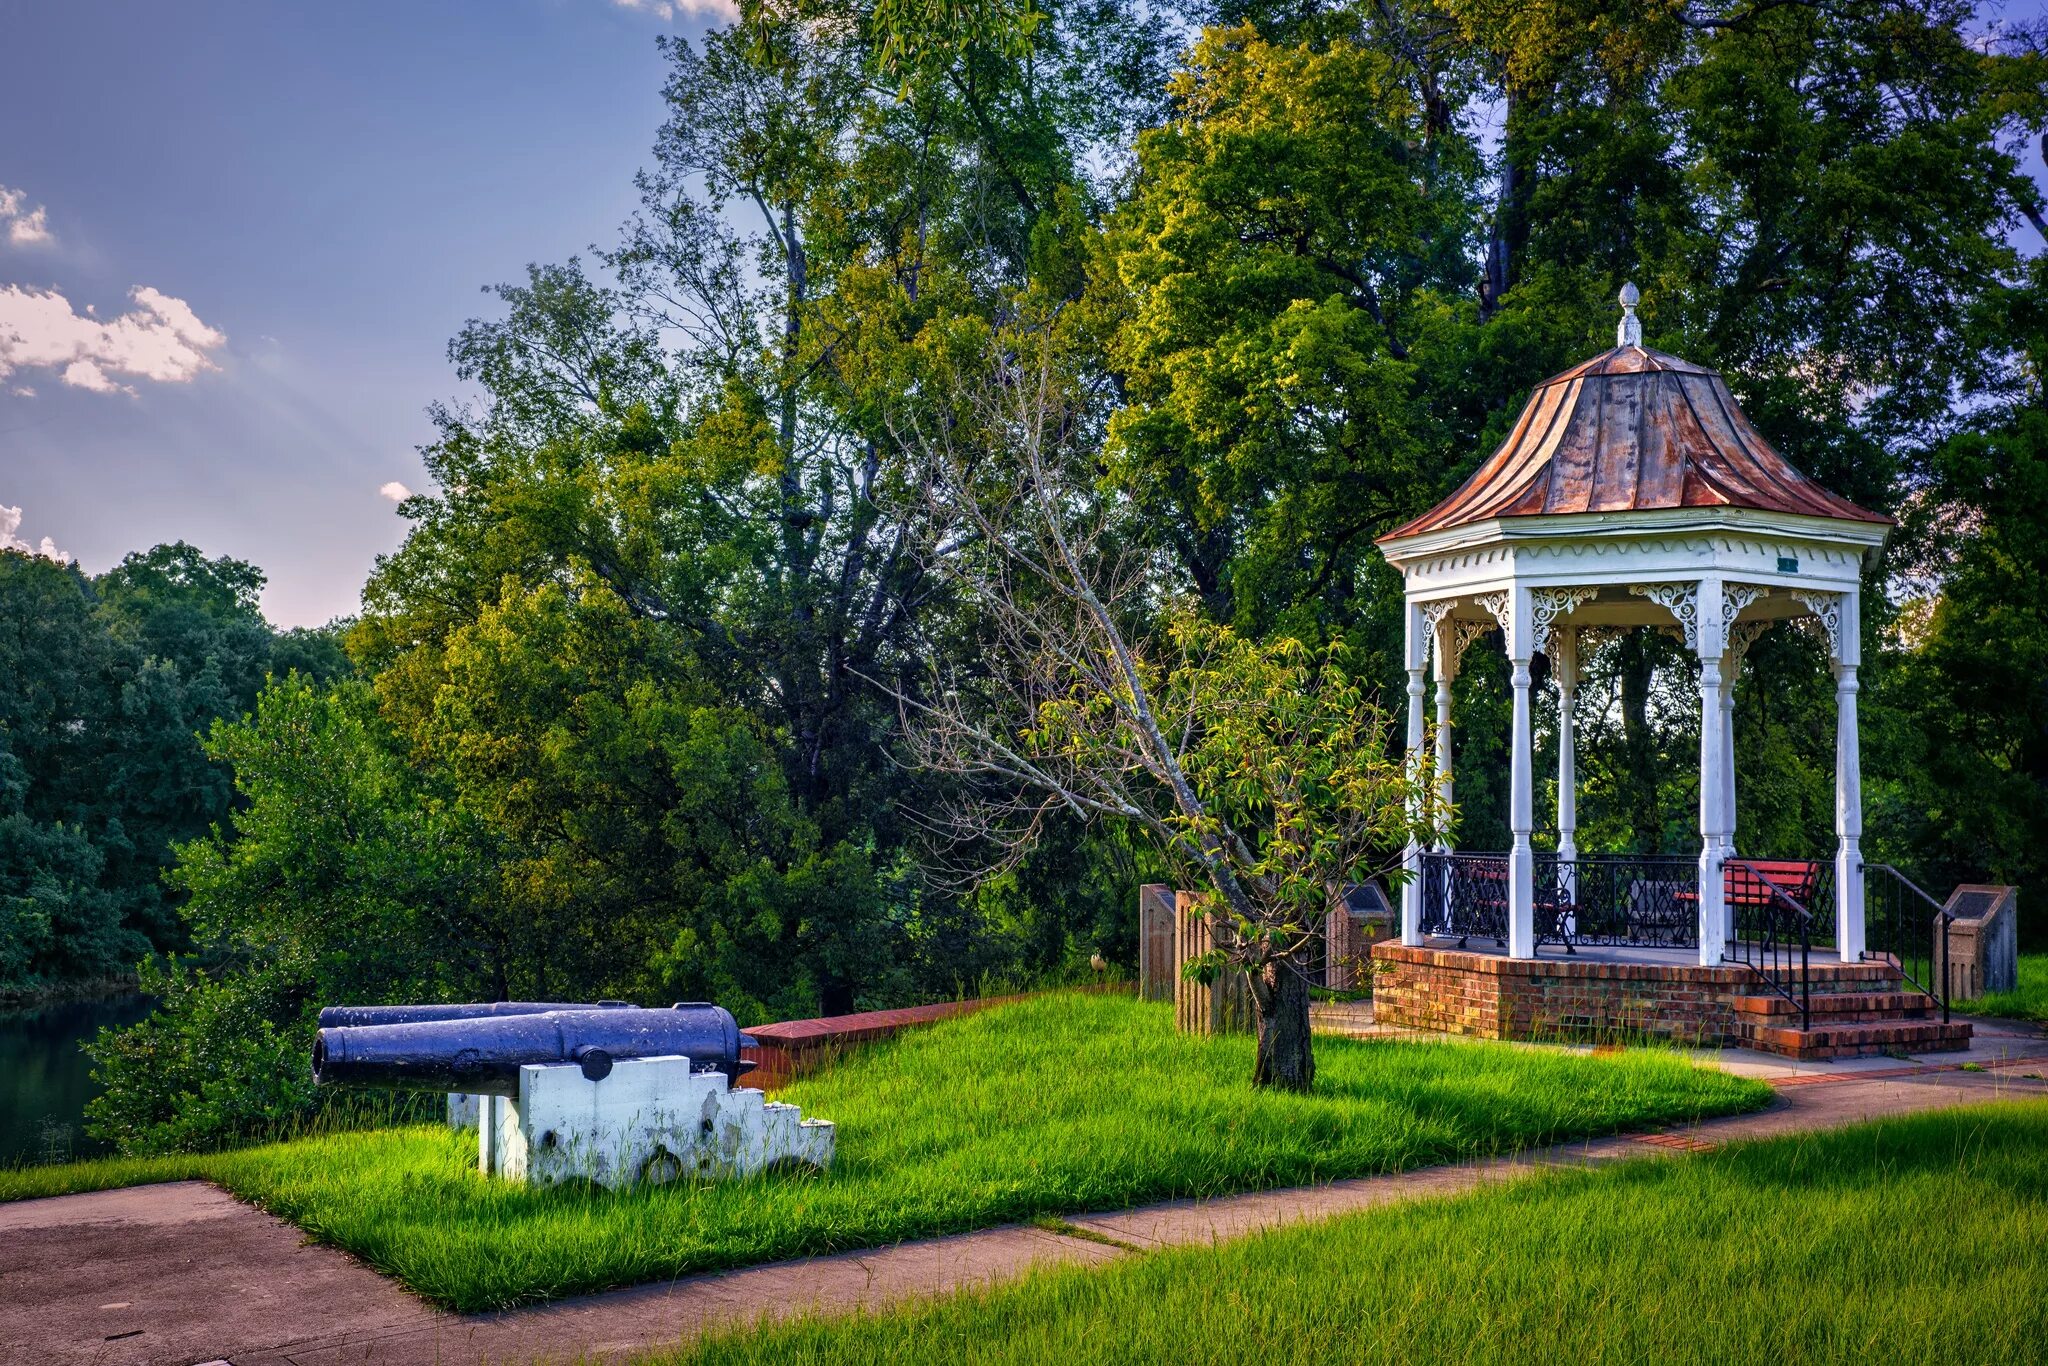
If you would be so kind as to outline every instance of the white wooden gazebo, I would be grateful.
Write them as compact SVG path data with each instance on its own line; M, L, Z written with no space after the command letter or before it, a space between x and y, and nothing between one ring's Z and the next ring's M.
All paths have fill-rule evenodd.
M1576 844L1573 714L1581 654L1608 632L1660 628L1680 638L1697 659L1701 721L1698 883L1682 899L1689 918L1696 909L1698 962L1719 965L1737 930L1723 886L1723 865L1736 856L1732 688L1750 643L1780 623L1810 631L1823 641L1834 673L1838 707L1833 941L1843 962L1857 962L1864 948L1857 705L1862 568L1885 540L1890 523L1817 485L1771 448L1744 418L1718 373L1642 346L1634 286L1624 287L1617 347L1538 385L1504 444L1443 503L1378 542L1405 582L1408 753L1426 763L1426 677L1435 677L1435 767L1443 787L1451 786L1452 683L1467 647L1497 626L1505 639L1513 693L1509 848L1503 859L1508 957L1535 957L1539 932L1532 808L1531 664L1546 654L1559 701L1557 847L1553 879L1569 886L1586 874ZM1402 943L1424 942L1424 849L1411 845L1402 908Z

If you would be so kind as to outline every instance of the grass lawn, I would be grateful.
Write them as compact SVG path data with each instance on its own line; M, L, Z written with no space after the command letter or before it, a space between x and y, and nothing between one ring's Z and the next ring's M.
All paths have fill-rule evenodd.
M1106 1269L1050 1272L1019 1283L868 1318L802 1322L709 1340L668 1363L714 1366L797 1361L846 1363L1113 1362L1816 1362L2041 1360L2048 1317L2048 1101L2023 1101L1888 1120L1830 1133L1762 1142L1686 1160L1644 1159L1606 1170L1537 1177L1512 1187L1281 1231L1237 1244L1146 1255Z
M809 1114L838 1121L838 1157L829 1175L625 1191L535 1190L479 1177L473 1137L428 1127L334 1134L222 1154L0 1170L0 1200L183 1177L212 1179L451 1307L475 1310L787 1257L865 1247L1047 1215L1361 1175L1762 1105L1769 1089L1653 1049L1596 1057L1508 1046L1318 1039L1319 1090L1310 1098L1252 1092L1250 1038L1196 1039L1174 1033L1169 1008L1115 996L1058 994L955 1019L860 1053L782 1093Z
M1953 1011L2002 1018L2048 1022L2048 954L2022 954L2018 958L2016 990L1990 994L1972 1000L1952 1002Z

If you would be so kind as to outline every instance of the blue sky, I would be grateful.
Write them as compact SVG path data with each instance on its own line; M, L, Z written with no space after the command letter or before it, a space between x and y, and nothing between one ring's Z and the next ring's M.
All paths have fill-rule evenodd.
M479 287L613 239L662 116L656 34L700 32L703 21L646 0L495 0L492 4L103 3L0 0L0 85L8 112L0 144L0 290L56 340L14 350L15 364L0 380L0 509L0 536L64 550L97 572L130 550L177 538L258 563L271 576L264 609L280 625L313 624L352 610L374 556L399 544L405 527L381 486L426 483L414 448L431 435L423 406L458 390L443 349L463 320L488 308Z
M197 4L0 1L0 499L0 544L48 545L98 572L129 551L176 538L257 563L271 577L264 610L279 625L315 624L354 610L372 559L404 536L387 485L425 486L415 448L431 436L424 405L459 393L444 345L465 319L490 308L478 288L613 239L662 116L657 33L696 34L726 0L427 0L330 4L212 0ZM2042 0L2017 0L2006 16L2038 14Z

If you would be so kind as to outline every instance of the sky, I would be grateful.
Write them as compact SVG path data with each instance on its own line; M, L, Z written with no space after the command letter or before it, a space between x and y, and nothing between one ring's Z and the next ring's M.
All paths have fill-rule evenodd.
M0 544L71 558L100 573L128 552L179 539L256 564L270 576L262 607L278 626L316 625L354 611L373 560L404 539L395 499L428 484L416 448L432 438L427 404L462 394L444 350L464 320L492 311L480 288L615 239L662 117L659 33L693 37L726 17L728 0L356 0L344 5L222 0L175 5L94 0L0 0L0 458ZM2015 0L2003 14L2028 19L2048 0Z
M614 239L662 118L659 34L698 35L721 0L681 6L662 0L539 0L321 5L220 0L190 4L0 1L0 544L74 556L89 573L104 570L130 551L177 539L255 563L270 576L262 607L278 626L313 625L354 611L373 560L404 538L393 496L427 483L416 449L433 435L425 405L461 393L444 348L466 318L490 311L480 288Z

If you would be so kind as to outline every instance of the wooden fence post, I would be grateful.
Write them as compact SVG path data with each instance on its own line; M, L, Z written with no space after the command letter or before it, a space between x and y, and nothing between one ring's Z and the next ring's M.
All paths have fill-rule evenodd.
M1213 1034L1250 1031L1256 1023L1249 985L1240 971L1227 971L1207 986L1180 976L1179 967L1211 949L1211 929L1201 896L1181 890L1175 894L1175 955L1174 994L1176 1025L1182 1033Z
M1174 1000L1179 961L1176 956L1175 891L1167 884L1143 884L1138 890L1138 933L1139 1000L1165 1002Z

